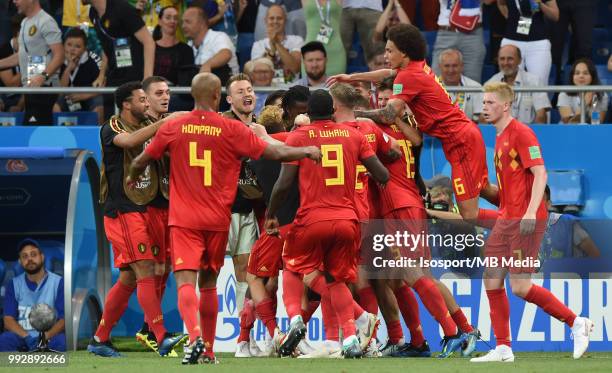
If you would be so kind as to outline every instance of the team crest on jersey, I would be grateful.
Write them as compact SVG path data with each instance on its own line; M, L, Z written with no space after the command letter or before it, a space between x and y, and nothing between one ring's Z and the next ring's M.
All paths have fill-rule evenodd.
M144 253L146 250L146 245L143 243L139 243L137 247L140 253Z
M399 84L393 84L393 94L400 94L402 92L403 88L403 84Z
M37 32L37 28L36 25L32 25L29 29L28 31L28 35L31 37Z
M154 256L158 256L160 249L157 245L153 245L151 249L152 253Z

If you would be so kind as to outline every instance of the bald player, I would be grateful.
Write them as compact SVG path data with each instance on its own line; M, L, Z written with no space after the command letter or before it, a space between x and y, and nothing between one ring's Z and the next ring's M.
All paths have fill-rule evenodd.
M169 153L171 161L169 226L173 269L177 284L179 311L189 333L189 341L182 364L217 363L213 350L218 308L216 282L220 268L223 264L230 222L231 206L234 201L242 157L258 159L262 156L267 159L291 161L308 157L316 161L321 160L321 151L316 147L290 147L270 138L262 126L255 124L246 126L241 122L223 117L217 113L221 95L221 81L212 73L199 73L193 78L191 92L195 102L195 110L162 126L150 145L131 164L128 179L130 183L134 182L149 162L162 157L165 152ZM196 280L200 290L199 312L200 318L198 323L198 298L195 291Z

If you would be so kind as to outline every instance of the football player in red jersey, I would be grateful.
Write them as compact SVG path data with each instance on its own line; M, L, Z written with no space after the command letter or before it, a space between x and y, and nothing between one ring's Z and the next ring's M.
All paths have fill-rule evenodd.
M224 259L230 221L230 209L235 197L242 156L257 159L262 156L269 159L292 161L308 157L316 161L321 160L321 151L313 146L297 148L287 146L269 137L262 126L252 124L249 128L240 122L223 117L217 113L221 95L221 81L212 73L200 73L192 80L192 95L196 103L196 109L162 126L146 150L133 160L129 170L128 182L133 184L149 162L160 158L167 151L171 158L169 226L174 274L177 282L179 311L189 333L189 342L182 364L197 364L201 356L204 363L217 363L213 350L218 309L216 280ZM200 289L199 313L201 318L198 324L198 300L195 290L196 280Z
M494 125L496 129L495 162L498 184L500 207L498 216L485 247L485 256L489 259L493 258L499 261L496 265L491 261L484 274L484 283L489 301L491 321L496 340L497 346L487 354L481 357L471 359L472 362L489 362L493 361L514 362L514 357L511 347L509 326L510 314L509 304L504 284L506 275L510 272L510 285L514 294L538 306L550 315L565 323L571 328L574 340L573 359L579 359L588 347L590 334L594 324L587 318L579 317L560 301L548 290L531 282L531 273L536 272L539 266L538 253L546 227L547 211L543 198L547 177L540 145L532 129L512 117L511 113L514 96L512 88L507 83L492 83L485 86L483 113L486 120Z
M389 76L394 76L393 95L385 107L376 110L360 111L355 115L372 119L378 123L394 124L397 117L403 116L406 105L410 106L421 131L440 140L447 159L451 165L453 186L460 212L464 219L471 221L493 221L496 216L496 211L477 208L479 195L497 206L495 188L488 182L486 160L486 151L483 138L477 126L451 100L448 94L425 60L427 45L423 36L415 25L401 24L389 29L385 55L392 69L383 69L370 72L350 74L342 74L330 77L327 84L331 85L337 81L347 82L364 80L377 82Z
M287 145L319 145L323 154L321 166L308 161L301 161L283 165L268 207L265 226L268 233L276 233L278 225L275 215L295 179L299 177L300 205L293 227L287 234L283 257L285 266L283 281L283 299L290 319L290 329L281 349L281 354L291 353L306 333L306 327L301 317L302 280L323 298L329 297L341 327L344 339L342 348L344 356L349 358L362 356L362 350L356 335L355 314L366 314L352 298L347 282L354 282L356 278L358 249L360 234L355 202L355 179L357 166L360 161L376 181L386 183L388 179L388 172L375 155L364 136L352 127L332 122L333 101L329 93L323 90L318 90L312 93L308 106L308 113L311 125L301 127L291 133L287 140ZM365 324L371 323L366 316Z

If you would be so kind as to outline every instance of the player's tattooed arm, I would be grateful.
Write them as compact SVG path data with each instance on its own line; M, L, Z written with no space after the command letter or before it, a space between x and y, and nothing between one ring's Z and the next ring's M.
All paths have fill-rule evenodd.
M404 111L405 104L402 100L398 99L391 99L384 108L372 110L360 111L362 110L355 111L355 117L361 117L370 119L377 123L382 124L393 124L399 116Z

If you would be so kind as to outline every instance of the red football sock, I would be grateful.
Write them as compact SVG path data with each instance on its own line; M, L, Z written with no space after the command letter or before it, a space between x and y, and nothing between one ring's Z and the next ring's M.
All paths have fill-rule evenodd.
M387 323L387 329L389 342L392 344L398 344L400 340L404 337L401 324L399 320L395 320Z
M339 323L342 331L343 338L347 338L356 334L356 331L354 319L354 309L352 306L354 302L350 291L344 282L335 282L328 285L329 293L332 305L338 318Z
M163 320L163 315L158 297L157 296L157 290L154 277L148 277L138 280L137 281L137 295L138 301L145 314L145 319L149 326L150 330L154 332L154 333L159 344L165 338L166 331Z
M372 314L378 314L378 305L376 296L371 286L366 286L368 287L363 288L358 291L359 300L359 304L363 309Z
M276 310L274 306L274 303L271 298L266 298L255 306L255 311L258 318L263 322L267 329L271 337L273 337L277 326L276 317Z
M423 276L416 281L413 285L413 289L417 292L422 302L432 316L436 319L443 329L445 336L453 336L457 334L457 327L449 313L443 298L434 282L429 278Z
M201 329L197 319L198 307L198 299L196 293L194 284L185 283L178 288L178 307L180 315L186 326L189 336L190 343L191 343L201 336Z
M308 305L306 310L302 310L302 315L304 323L307 324L310 320L311 319L313 314L315 313L318 308L320 304L320 300L312 300L308 302Z
M496 345L504 345L511 346L509 325L510 315L510 308L508 299L505 288L500 289L486 290L487 295L490 307L490 315L492 326L496 340Z
M158 297L160 301L160 305L162 303L165 292L168 276L169 278L169 273L165 272L163 275L159 276L155 276L156 281L157 291Z
M284 271L282 284L283 286L283 301L290 321L293 317L303 314L301 312L301 301L303 293L303 288L304 286L300 275L289 271Z
M316 277L310 282L309 287L311 289L317 293L322 297L327 296L329 295L329 291L326 283L324 275L320 275Z
M253 327L255 320L255 309L252 299L245 299L244 305L243 309L240 314L240 332L237 343L250 340L250 332Z
M537 285L533 284L524 299L529 302L537 305L550 315L561 321L566 323L570 327L572 327L576 316L567 306L560 301L548 290Z
M214 356L213 348L215 339L218 309L218 299L216 286L212 288L200 289L200 302L199 306L200 318L200 323L202 327L202 335L204 343L206 349L205 354L211 357Z
M123 314L128 306L129 298L136 288L127 286L118 280L110 290L107 296L102 317L95 335L102 342L108 341L112 329Z
M461 308L458 308L451 316L460 330L465 333L469 333L473 331L474 330L472 326L468 321Z
M326 340L334 341L339 342L339 327L338 318L331 303L331 299L327 296L321 298L321 304L323 324L325 332Z
M403 318L410 332L411 340L411 344L416 347L421 346L425 340L420 322L419 307L416 297L408 285L405 285L393 291Z
M499 215L498 211L497 210L485 209L479 209L478 211L477 224L482 227L489 228L493 228L497 219Z

